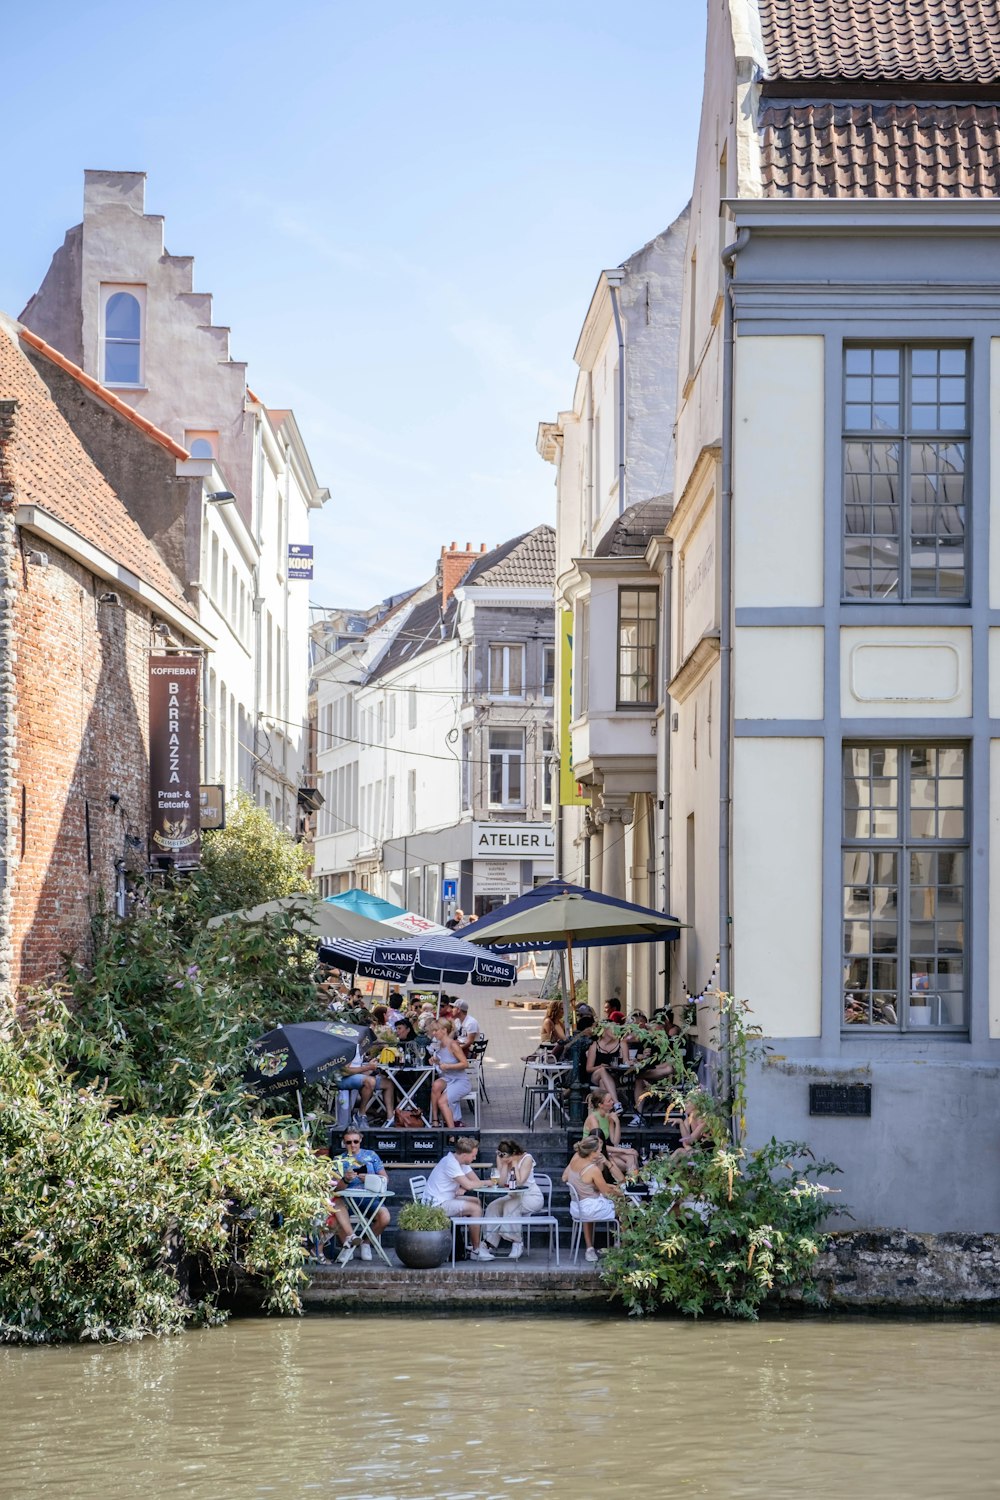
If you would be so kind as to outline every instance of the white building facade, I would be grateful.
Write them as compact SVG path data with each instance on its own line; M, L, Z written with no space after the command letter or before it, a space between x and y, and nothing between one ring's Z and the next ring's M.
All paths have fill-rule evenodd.
M318 484L292 412L267 408L246 385L246 365L229 357L229 329L213 325L211 296L193 291L193 258L165 252L162 216L146 214L144 173L86 172L83 222L70 231L22 316L26 325L187 450L177 473L204 479L200 496L185 485L183 502L149 511L139 488L124 497L138 522L180 579L216 644L206 657L203 686L205 781L246 788L287 829L298 827L298 796L306 766L308 675L308 580L289 576L289 557L309 545L310 516L329 496Z
M666 724L664 684L665 601L669 593L669 551L663 531L671 513L674 457L671 412L676 387L681 286L688 222L686 210L671 226L616 269L601 274L573 356L579 370L572 407L538 429L538 452L557 468L557 608L561 692L556 709L561 792L556 826L562 874L577 883L660 909L668 898L665 800ZM665 998L663 950L649 945L592 952L589 976L594 997L628 999L629 1005L651 1010Z
M316 663L318 784L326 800L317 820L315 872L323 895L357 884L436 921L456 910L485 912L554 874L551 818L554 761L552 719L555 665L552 595L555 543L552 528L540 527L493 550L443 549L435 577L385 610L357 639L340 638L337 648Z

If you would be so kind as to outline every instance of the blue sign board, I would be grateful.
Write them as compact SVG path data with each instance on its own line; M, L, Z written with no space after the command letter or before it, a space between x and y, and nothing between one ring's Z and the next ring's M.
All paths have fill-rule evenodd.
M457 899L457 879L446 879L442 881L442 898L444 902L453 901Z
M287 576L289 580L296 579L313 580L313 544L288 544Z

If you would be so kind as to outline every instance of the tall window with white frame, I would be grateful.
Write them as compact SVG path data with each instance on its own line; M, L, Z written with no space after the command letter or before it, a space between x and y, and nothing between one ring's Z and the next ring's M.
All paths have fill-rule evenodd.
M656 691L657 589L653 587L626 588L619 588L618 613L617 703L619 708L656 707Z
M493 808L521 808L524 804L524 771L525 739L523 730L507 729L489 729L489 805Z
M967 752L961 745L845 745L843 758L844 976L844 1021L846 1028L875 1027L884 1032L925 1032L928 1028L957 1031L967 1027L965 966L968 844Z
M552 729L545 727L542 732L542 806L549 809L552 805L553 795L554 751L554 734Z
M542 653L542 697L545 702L553 702L555 690L555 645L544 645Z
M521 699L524 695L524 667L525 649L523 644L494 644L489 647L489 693L491 698L505 699L510 698Z
M137 286L119 287L105 284L101 289L100 329L101 353L100 361L101 377L106 385L140 387L143 380L143 324L145 288Z
M844 347L843 522L843 598L885 602L962 601L968 598L967 537L967 479L971 433L968 394L968 348L958 345L882 344Z

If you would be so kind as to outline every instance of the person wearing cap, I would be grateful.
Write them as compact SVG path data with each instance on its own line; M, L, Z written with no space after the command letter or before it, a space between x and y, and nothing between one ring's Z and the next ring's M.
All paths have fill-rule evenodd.
M470 1044L475 1041L481 1030L479 1022L470 1012L468 1002L464 999L458 1001L455 1007L456 1013L457 1039L460 1045Z

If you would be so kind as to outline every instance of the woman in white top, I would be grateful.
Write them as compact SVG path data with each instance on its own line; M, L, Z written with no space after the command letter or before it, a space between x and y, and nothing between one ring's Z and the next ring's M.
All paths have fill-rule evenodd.
M576 1143L574 1155L562 1174L562 1180L570 1186L571 1192L570 1214L573 1219L582 1223L584 1241L586 1246L585 1259L592 1262L598 1258L593 1242L593 1222L598 1221L609 1221L616 1218L615 1200L623 1197L618 1187L607 1183L600 1164L603 1160L597 1138L589 1137Z
M487 1208L485 1239L490 1248L496 1249L501 1238L511 1242L510 1260L519 1259L523 1253L522 1225L504 1223L504 1219L541 1212L545 1205L543 1195L534 1178L534 1159L517 1141L508 1139L499 1141L496 1168L493 1174L499 1185L505 1185L511 1190L506 1196L492 1201Z
M460 1102L472 1093L468 1072L468 1057L455 1038L453 1024L449 1021L438 1021L432 1029L432 1043L429 1050L434 1057L440 1075L431 1086L431 1123L442 1123L449 1128L462 1124Z

